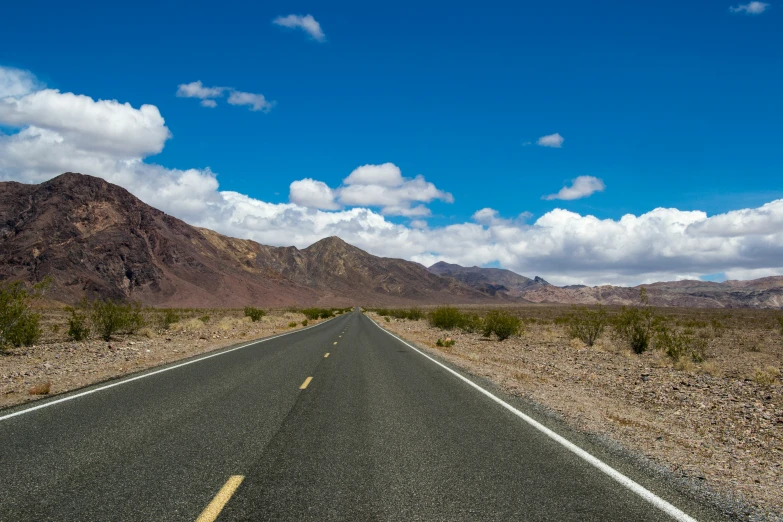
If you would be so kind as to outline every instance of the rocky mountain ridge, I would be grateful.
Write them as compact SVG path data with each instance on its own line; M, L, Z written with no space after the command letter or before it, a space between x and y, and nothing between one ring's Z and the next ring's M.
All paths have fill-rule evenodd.
M0 183L0 279L15 279L33 282L50 275L55 283L48 295L55 300L70 304L86 296L137 300L149 305L189 307L262 305L266 306L309 305L404 305L457 302L485 302L488 296L455 281L439 277L415 262L373 256L332 236L301 250L294 247L272 247L193 227L146 204L122 188L95 177L68 172L37 186L11 182Z

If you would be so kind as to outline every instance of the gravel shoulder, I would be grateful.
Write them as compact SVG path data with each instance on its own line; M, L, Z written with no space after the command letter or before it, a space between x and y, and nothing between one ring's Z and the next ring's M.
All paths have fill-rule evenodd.
M563 328L556 325L529 324L522 335L502 342L459 331L446 332L430 326L427 322L385 318L369 313L380 325L470 373L490 380L508 392L544 406L560 415L574 429L614 441L629 451L666 470L674 476L700 485L699 489L726 505L748 505L744 513L734 512L738 518L753 520L783 520L783 387L779 380L762 384L749 377L756 368L780 367L783 363L783 346L775 339L752 350L734 350L739 341L728 336L710 346L710 359L703 365L674 365L663 354L654 350L638 355L618 346L610 339L602 339L591 348L567 337ZM437 347L436 342L447 337L456 341L452 347Z
M236 311L224 311L223 315L204 321L197 318L184 319L165 330L145 328L135 335L121 335L109 342L97 339L75 342L63 341L59 335L46 328L47 333L38 345L0 352L0 408L10 407L68 391L223 348L238 343L303 328L304 314L288 312L273 312L256 322ZM62 323L63 313L48 313L45 318L49 326ZM310 320L309 325L321 322ZM294 322L298 324L294 327L288 326Z

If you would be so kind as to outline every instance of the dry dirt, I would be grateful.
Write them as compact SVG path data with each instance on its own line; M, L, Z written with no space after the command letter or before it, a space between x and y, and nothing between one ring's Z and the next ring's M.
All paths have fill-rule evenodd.
M522 396L559 413L574 429L608 438L666 468L677 477L690 477L727 500L739 500L755 510L754 519L783 520L783 386L779 375L783 364L783 339L768 317L744 316L745 312L735 312L734 320L722 310L723 327L710 335L706 361L700 364L689 362L673 364L661 351L652 350L637 356L606 334L590 349L580 341L568 339L565 328L545 319L532 320L521 335L501 342L484 338L478 333L448 332L432 327L425 321L386 319L370 313L381 325L475 375L486 377L511 393ZM436 347L438 338L457 341L453 347Z
M63 332L66 315L62 312L51 311L44 313L44 335L40 343L33 347L17 348L0 353L0 408L14 405L37 399L43 395L60 393L207 352L241 342L303 328L304 314L288 312L273 312L254 323L237 310L200 310L192 312L192 316L172 325L168 330L146 327L135 335L121 335L109 342L93 338L83 342L67 342ZM205 321L199 319L208 313L210 318ZM290 322L297 322L296 328L289 327ZM308 326L320 322L309 320Z

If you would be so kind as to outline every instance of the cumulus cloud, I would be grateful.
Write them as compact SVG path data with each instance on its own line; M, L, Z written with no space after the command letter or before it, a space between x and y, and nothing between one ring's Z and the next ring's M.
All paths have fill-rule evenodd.
M739 4L739 5L730 7L730 11L736 13L743 13L747 14L756 15L760 14L764 12L769 8L770 4L764 2L756 1L752 1L747 4Z
M200 80L186 84L179 84L177 92L177 97L193 98L201 99L200 105L204 107L211 108L217 107L217 99L222 97L228 92L228 97L227 101L230 105L241 106L249 106L251 111L269 112L277 102L267 100L263 94L257 93L242 92L230 87L206 87Z
M561 148L564 141L564 138L558 133L554 133L554 134L543 136L538 139L536 143L540 146L548 147L553 148Z
M334 210L341 207L335 202L335 196L333 191L326 183L308 178L307 178L290 183L290 189L289 200L293 203L305 207L330 210Z
M333 234L376 255L400 257L429 265L440 260L468 266L494 264L529 276L539 275L556 284L623 284L692 278L722 272L731 278L758 277L783 273L783 198L760 206L709 216L704 212L659 208L637 215L629 214L617 219L603 219L555 208L534 220L527 213L508 220L491 207L478 210L471 221L430 228L421 218L406 224L392 222L383 214L396 206L408 214L424 213L429 196L416 198L403 188L409 185L419 191L430 186L423 178L406 179L393 164L362 166L350 173L337 190L310 178L292 183L290 203L270 203L237 192L221 191L216 175L208 169L170 169L144 161L148 150L160 148L168 135L163 119L148 118L157 108L144 110L115 102L103 104L90 98L50 91L46 96L59 98L55 104L40 96L28 99L29 111L11 110L18 131L9 135L0 134L0 179L38 183L68 170L99 176L126 188L147 203L195 225L266 244L304 247ZM364 205L375 204L379 210L362 206L346 208L342 190L354 187L379 187L359 191ZM94 109L93 119L81 118L62 124L75 114L68 102ZM90 146L90 140L102 130L110 144ZM45 90L0 98L0 104L41 92ZM446 193L431 186L431 197L449 198ZM149 146L151 127L158 141ZM44 116L38 103L51 112ZM388 191L404 196L389 197Z
M336 202L345 206L381 207L381 214L417 218L430 216L432 211L422 203L428 203L436 199L453 203L453 196L449 193L437 189L434 184L425 180L423 176L419 175L412 179L403 177L400 169L391 162L377 165L370 164L361 166L353 170L343 181L341 186L333 190L323 182L306 179L295 182L291 185L290 201L314 208L328 208L323 206L327 201L330 206ZM309 197L316 192L320 195L316 198Z
M311 36L315 40L319 42L325 42L326 38L319 23L309 14L304 16L291 14L290 15L277 17L273 20L273 24L289 28L297 28L302 30Z
M541 199L550 200L573 200L587 197L598 191L603 191L605 188L603 181L598 178L591 176L580 176L572 180L571 186L565 186L557 193L544 196Z
M35 129L44 129L57 134L81 150L104 152L132 157L159 153L170 134L158 109L152 105L143 105L137 109L126 103L122 104L115 100L94 100L90 97L51 89L43 89L18 97L11 96L0 98L0 123L12 127L29 127Z

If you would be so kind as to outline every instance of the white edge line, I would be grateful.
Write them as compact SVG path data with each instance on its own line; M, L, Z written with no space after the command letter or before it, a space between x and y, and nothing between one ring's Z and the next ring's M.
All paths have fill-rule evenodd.
M288 335L297 333L317 327L326 323L335 318L331 318L320 323L298 330L287 332L266 338L249 342L239 346L215 353L199 357L188 361L140 375L125 379L92 389L47 402L5 415L0 417L0 421L2 421L27 413L81 397L154 375L172 370L208 359L226 354L234 351L282 337Z
M529 424L533 427L598 469L631 491L677 520L683 522L697 522L696 520L665 500L659 497L639 484L560 435L545 426L483 388L464 376L435 359L396 335L387 330L371 319L371 322L384 332L401 342L463 381Z

